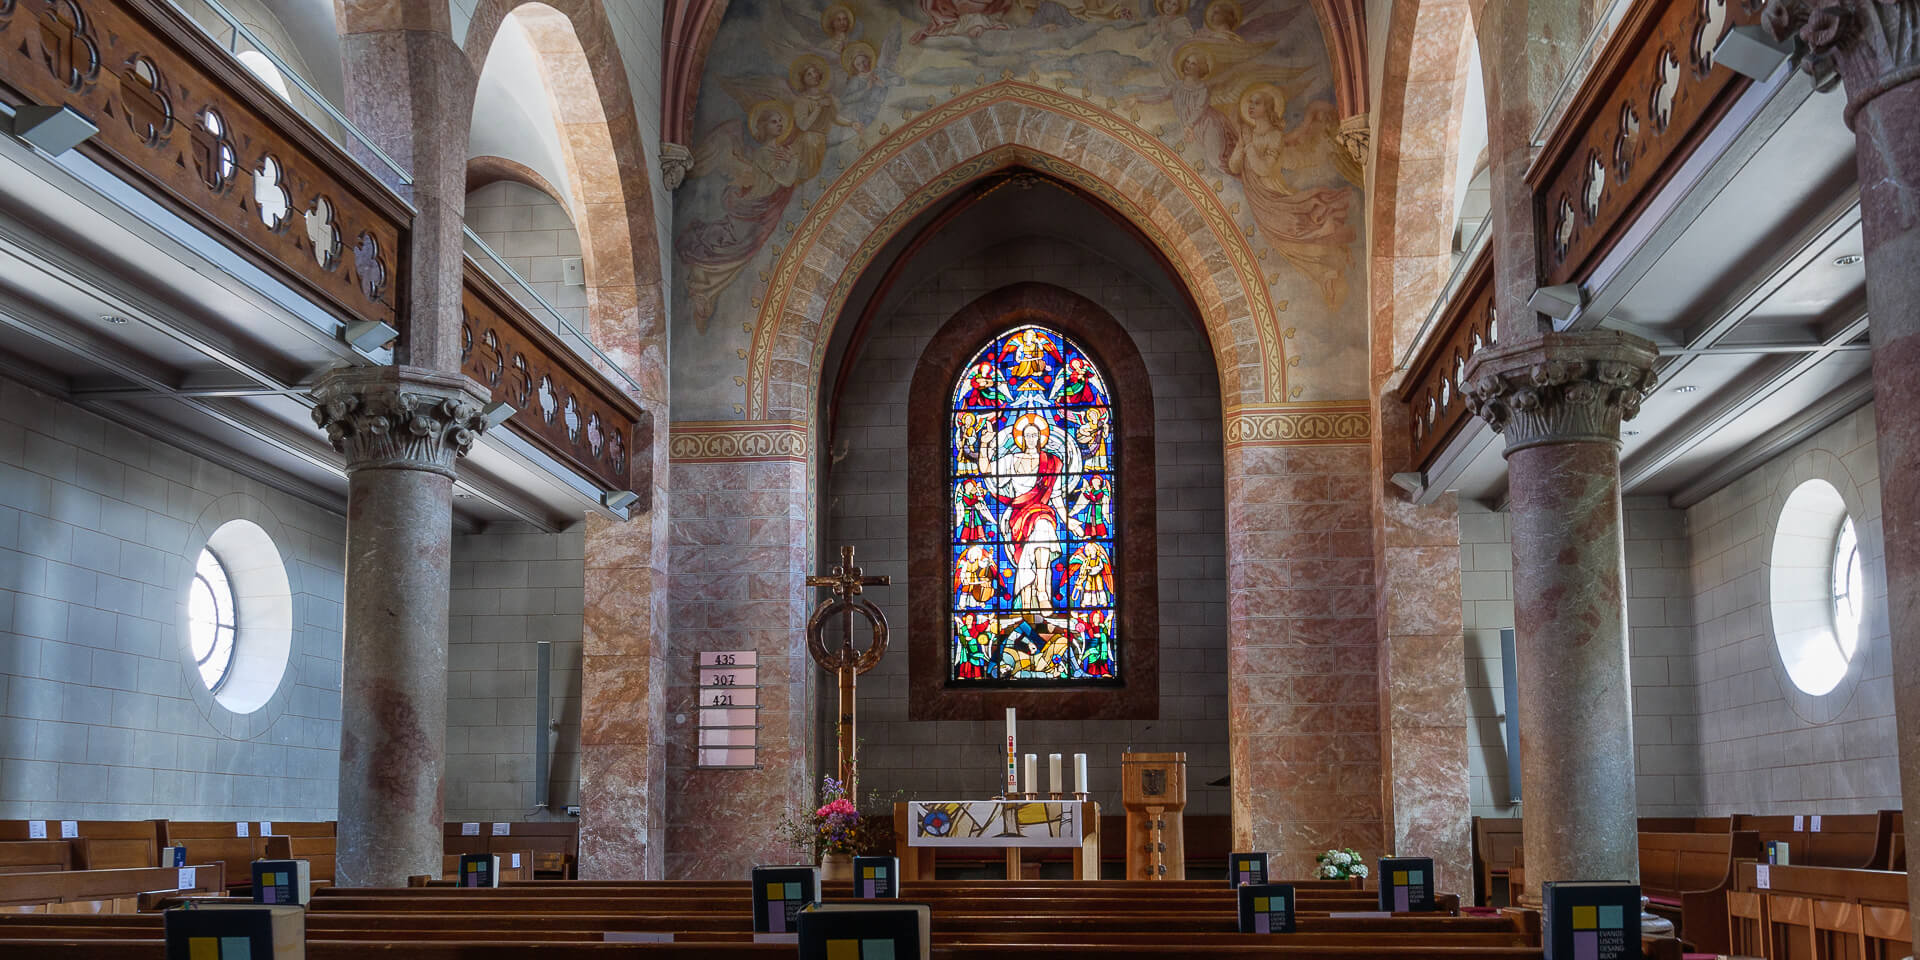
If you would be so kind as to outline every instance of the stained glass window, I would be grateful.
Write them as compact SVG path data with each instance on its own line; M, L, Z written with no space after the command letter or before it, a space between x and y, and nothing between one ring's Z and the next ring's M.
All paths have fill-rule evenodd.
M950 464L952 683L1119 683L1116 565L1120 532L1114 520L1118 486L1112 405L1106 379L1089 355L1068 337L1042 326L1024 325L997 336L978 351L963 370L952 394Z

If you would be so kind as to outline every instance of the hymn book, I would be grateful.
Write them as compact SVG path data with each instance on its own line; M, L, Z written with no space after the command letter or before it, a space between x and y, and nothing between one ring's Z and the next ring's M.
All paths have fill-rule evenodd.
M1544 960L1640 960L1642 953L1640 925L1640 887L1636 884L1601 882L1556 881L1543 884L1542 939L1544 947Z
M924 904L897 902L885 903L844 902L809 905L798 917L799 960L930 960L930 908Z
M1264 852L1235 852L1230 855L1228 863L1229 885L1233 887L1245 884L1265 884L1268 878L1268 854Z
M1377 863L1377 875L1379 886L1379 910L1395 912L1428 911L1435 909L1433 866L1431 858L1380 858Z
M465 887L494 888L499 886L499 856L490 854L465 854L460 857L456 882L458 886Z
M1294 904L1295 894L1293 884L1242 884L1238 888L1238 929L1240 933L1271 934L1295 932Z
M305 960L305 909L300 907L238 904L197 904L165 911L164 919L166 960Z
M790 866L755 866L751 875L753 895L753 928L756 933L792 933L797 929L796 920L803 908L820 901L820 884L817 867L805 865Z
M293 905L306 906L310 901L311 882L309 860L257 860L252 863L252 889L254 903L273 905Z
M865 899L893 899L899 896L898 879L899 873L898 858L893 856L855 856L853 862L855 895Z

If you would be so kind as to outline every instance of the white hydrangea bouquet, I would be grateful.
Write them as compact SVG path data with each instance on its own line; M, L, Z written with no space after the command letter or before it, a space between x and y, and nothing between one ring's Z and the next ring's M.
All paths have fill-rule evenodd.
M1369 869L1364 863L1359 853L1349 847L1345 849L1331 849L1317 856L1318 877L1328 879L1367 878Z

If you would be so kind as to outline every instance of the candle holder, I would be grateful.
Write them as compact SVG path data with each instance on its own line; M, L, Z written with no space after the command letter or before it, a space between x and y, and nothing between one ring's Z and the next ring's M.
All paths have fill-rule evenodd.
M1038 801L1042 796L1036 792L1025 792L1019 795L1021 799L1027 801Z
M1090 793L1086 792L1076 792L1071 795L1073 799L1080 802L1090 802Z
M1051 801L1060 801L1065 799L1065 795L1059 792L1050 792L1047 798Z

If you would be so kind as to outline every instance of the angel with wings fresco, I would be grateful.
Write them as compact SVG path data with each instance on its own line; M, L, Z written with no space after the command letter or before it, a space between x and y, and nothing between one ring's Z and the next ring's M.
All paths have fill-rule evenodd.
M721 194L723 213L718 219L692 222L675 244L676 255L687 267L685 282L697 329L704 333L718 295L772 235L796 187L812 176L794 143L795 125L790 106L769 98L746 107L745 120L730 120L706 135L695 155L693 172L697 176L719 171L730 183Z
M1289 131L1284 120L1286 93L1277 85L1261 83L1247 88L1240 96L1233 148L1227 160L1228 171L1241 181L1256 223L1267 244L1315 282L1329 307L1339 308L1346 290L1345 272L1351 262L1350 247L1356 235L1348 220L1352 192L1345 187L1299 189L1288 183L1289 172L1310 170L1344 154L1333 138L1338 125L1330 105L1320 101L1309 106L1304 121Z

